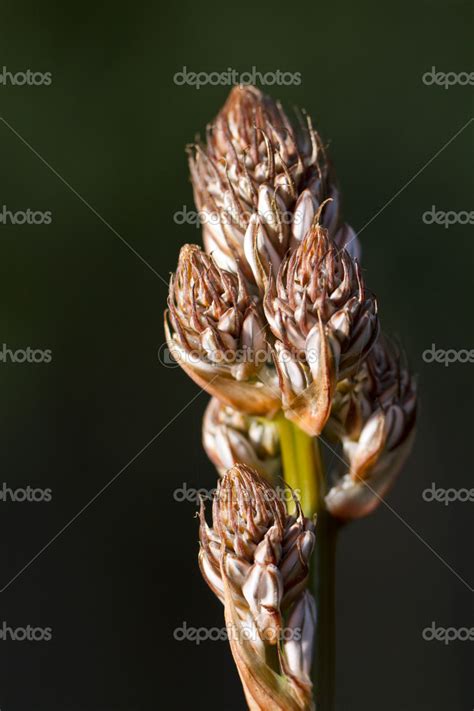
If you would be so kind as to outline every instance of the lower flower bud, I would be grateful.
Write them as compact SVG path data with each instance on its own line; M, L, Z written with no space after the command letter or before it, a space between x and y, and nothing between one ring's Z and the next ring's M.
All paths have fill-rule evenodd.
M226 621L235 633L230 639L232 651L251 709L275 709L300 711L312 709L312 688L307 673L311 663L312 647L307 643L311 617L311 599L305 591L308 575L308 565L314 542L314 524L304 517L299 507L296 516L289 516L270 485L254 471L242 464L235 464L220 481L213 503L213 528L206 523L203 503L200 514L200 566L204 578L224 605ZM269 664L268 651L272 646L278 649L274 665ZM244 634L244 630L256 633L256 640ZM283 641L287 647L284 653Z

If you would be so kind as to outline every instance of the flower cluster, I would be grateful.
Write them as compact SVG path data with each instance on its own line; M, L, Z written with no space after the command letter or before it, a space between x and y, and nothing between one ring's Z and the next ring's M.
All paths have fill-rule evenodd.
M165 330L170 351L190 377L213 396L203 420L203 446L223 478L213 505L213 528L209 528L201 511L201 568L207 583L224 604L228 622L251 629L253 643L231 645L251 709L312 709L309 672L312 650L308 641L314 622L314 602L306 588L307 569L314 538L313 529L295 501L289 517L282 501L268 501L268 492L283 472L278 426L288 421L308 438L325 437L338 446L343 465L321 499L325 514L345 521L371 513L388 490L407 457L414 436L416 413L416 386L401 352L381 332L376 298L367 286L360 265L360 246L353 229L342 219L339 191L321 139L304 113L294 126L280 105L251 86L235 86L221 112L207 131L206 141L188 149L196 207L203 216L203 246L184 245L170 285ZM298 645L294 638L281 645L281 625L303 624L306 643ZM278 655L268 655L268 646L278 648Z
M311 708L311 685L309 674L311 665L315 618L315 602L306 588L311 553L314 545L314 524L303 516L299 506L296 517L287 515L285 507L265 480L245 465L237 464L224 475L213 502L213 528L208 526L202 504L200 518L200 567L205 580L224 605L226 621L233 631L231 645L250 708L267 709ZM268 665L269 651L274 646L278 652L273 665ZM260 671L265 678L265 685L254 683Z
M368 353L378 334L377 306L374 297L366 291L358 263L351 258L347 251L338 249L330 239L327 231L317 224L311 226L301 244L284 259L275 280L271 279L265 296L264 307L269 326L275 339L273 346L274 360L279 377L285 414L311 435L320 434L329 416L336 384L355 371Z
M284 255L301 242L324 201L331 199L322 223L338 247L346 245L354 256L359 250L353 230L342 222L340 211L340 199L322 143L308 116L300 117L298 131L293 127L280 105L251 86L238 86L232 90L227 102L213 124L208 127L206 145L198 144L190 149L190 168L197 210L210 219L204 220L203 240L207 252L212 253L218 264L228 271L240 270L251 283L263 289L270 267L276 275Z

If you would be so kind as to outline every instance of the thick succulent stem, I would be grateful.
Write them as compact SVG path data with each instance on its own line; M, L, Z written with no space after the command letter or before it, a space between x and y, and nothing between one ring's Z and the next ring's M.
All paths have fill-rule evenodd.
M312 518L318 509L318 477L314 474L318 471L319 454L315 447L316 441L281 414L278 419L283 467L285 483L298 495L305 517Z
M300 485L298 463L296 453L295 443L293 433L294 427L292 423L285 418L283 414L280 414L277 419L279 431L282 461L285 482L290 489L294 492L299 493ZM294 507L291 503L288 507L290 513L294 512Z
M278 419L284 475L286 483L299 494L300 501L305 515L311 517L317 513L316 542L313 564L313 577L312 586L316 601L317 617L313 678L317 711L333 711L335 691L335 562L338 521L330 515L324 505L324 497L327 492L326 476L317 438L310 437L293 423L282 416Z

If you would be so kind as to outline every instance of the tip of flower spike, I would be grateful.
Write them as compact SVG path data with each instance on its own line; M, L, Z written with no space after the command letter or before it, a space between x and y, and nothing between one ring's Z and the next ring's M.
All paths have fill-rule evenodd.
M211 128L211 134L217 129L219 135L218 140L223 139L228 149L230 141L237 139L241 151L246 143L249 147L263 139L267 144L267 152L272 162L274 158L270 141L272 131L280 129L285 125L285 121L276 102L269 96L265 94L254 85L242 85L233 86L224 105ZM260 129L265 133L257 140L255 136L255 129ZM234 152L236 144L234 144L234 149L229 154L233 161L235 156Z
M265 95L263 93L258 87L248 84L239 84L234 86L231 90L224 106L227 107L235 102L239 102L244 100L253 101L261 101Z
M254 524L257 519L272 521L281 529L284 524L286 513L285 505L273 487L260 475L253 469L244 464L237 463L230 468L219 483L214 503L217 508L228 522L232 522L232 526L241 527L243 519Z
M264 93L257 87L253 85L239 84L232 88L224 105L220 115L235 111L245 113L254 114L260 107L269 108L275 106L275 102L271 97Z
M259 474L253 468L241 463L237 463L228 469L219 485L219 493L228 487L238 487L240 491L249 494L253 492L256 494L262 492L274 494L274 491L270 484Z

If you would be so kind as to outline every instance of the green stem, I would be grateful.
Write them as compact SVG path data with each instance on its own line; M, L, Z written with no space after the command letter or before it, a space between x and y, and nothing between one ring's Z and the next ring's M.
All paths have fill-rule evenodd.
M315 475L317 461L315 449L315 440L309 436L282 415L277 420L279 428L283 467L285 481L299 498L305 516L312 518L317 511L318 506L317 479Z
M334 711L335 675L335 556L338 525L336 520L325 510L324 499L327 489L326 478L320 451L318 439L309 436L294 424L281 415L278 419L284 476L289 487L298 492L304 514L310 518L317 514L316 541L313 568L312 589L316 599L317 619L313 676L317 711Z
M293 434L293 424L282 415L277 420L279 430L281 451L284 476L285 482L291 490L296 491L299 489L299 473L297 459L295 451L295 444Z
M303 512L308 518L312 518L318 510L321 484L320 477L318 474L320 461L318 441L308 435L293 424L293 432L296 458L299 477L299 483L301 490L301 497Z

